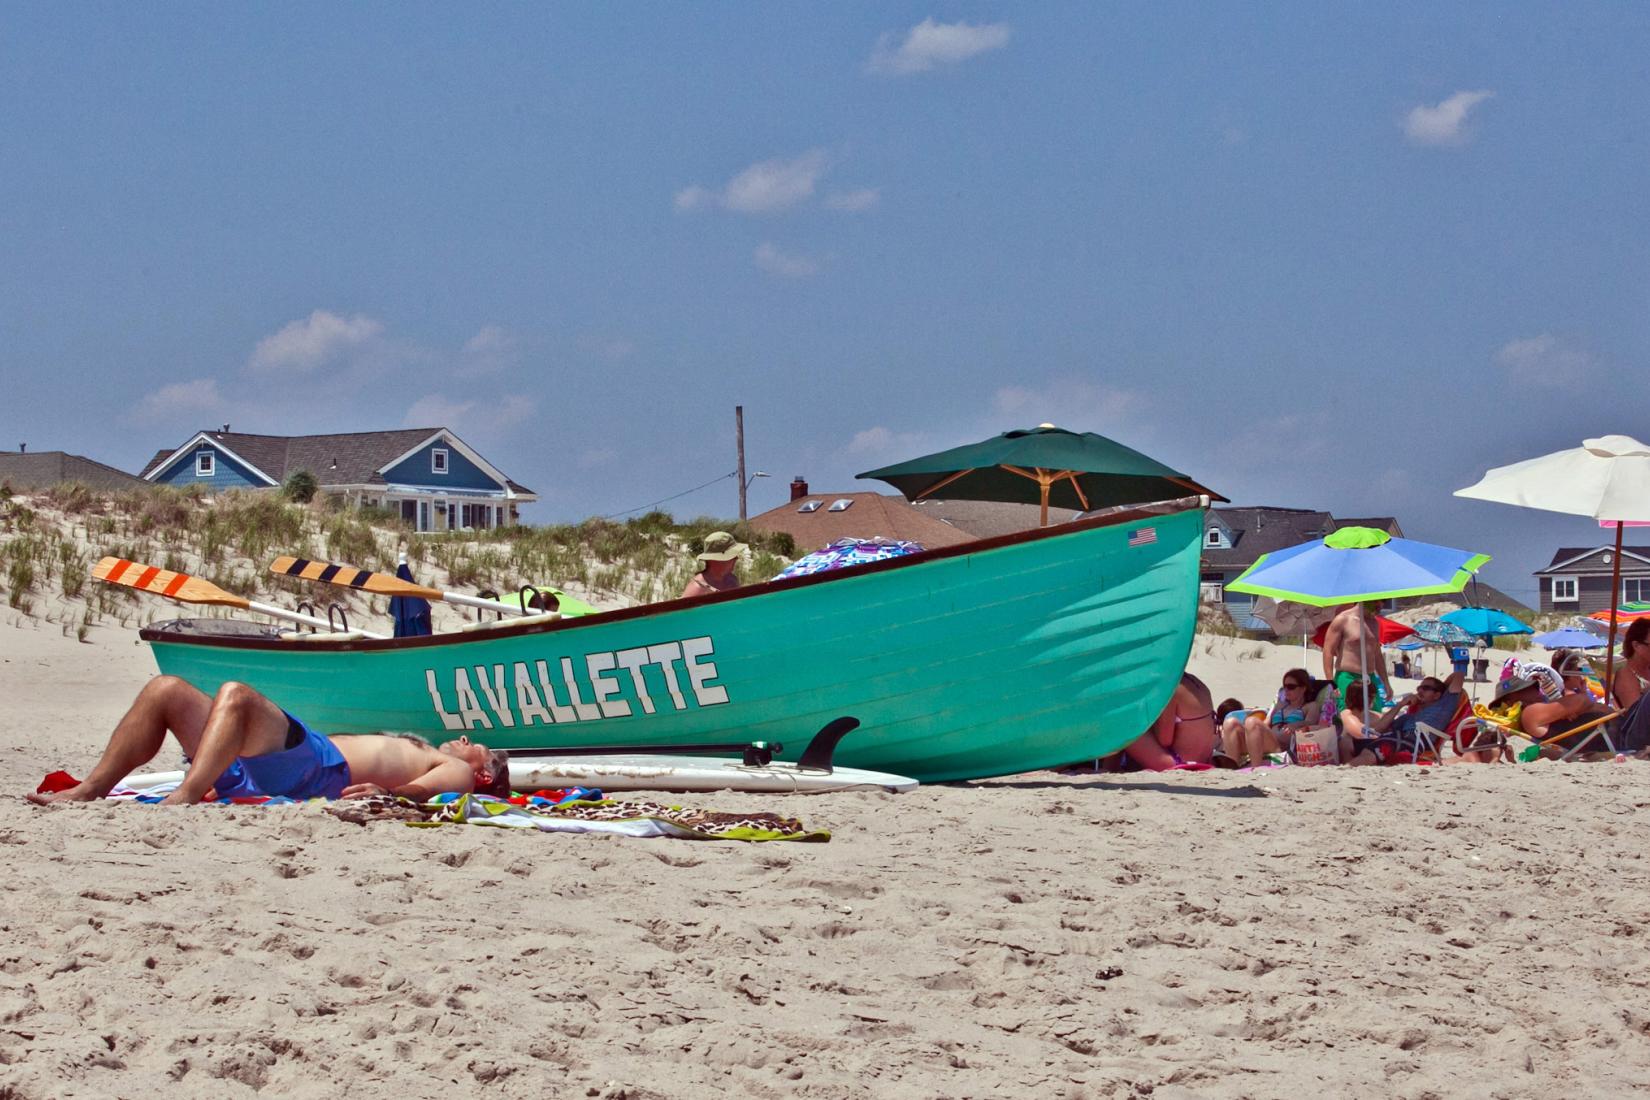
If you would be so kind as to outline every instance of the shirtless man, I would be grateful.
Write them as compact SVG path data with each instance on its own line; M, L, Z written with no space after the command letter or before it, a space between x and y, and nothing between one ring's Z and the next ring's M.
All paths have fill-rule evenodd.
M687 584L681 594L682 598L702 596L719 591L726 591L739 587L739 581L735 573L736 564L746 547L727 532L717 531L706 536L703 549L696 558L700 570Z
M1345 699L1347 687L1359 680L1371 681L1377 690L1369 699L1370 710L1384 710L1392 696L1374 608L1371 604L1352 604L1339 611L1330 622L1323 645L1323 666L1325 678L1332 681L1341 697Z
M410 737L381 735L321 736L244 683L226 682L213 698L177 677L161 676L147 683L114 731L102 756L85 781L60 793L27 795L35 803L100 799L130 773L154 758L163 746L166 732L172 730L190 763L181 785L164 799L163 805L191 804L221 797L256 796L355 798L389 793L421 801L443 792L508 793L508 755L462 737L437 747Z
M1171 770L1186 764L1211 764L1216 736L1215 710L1209 688L1197 677L1187 671L1151 729L1123 750L1129 758L1144 769L1158 771Z

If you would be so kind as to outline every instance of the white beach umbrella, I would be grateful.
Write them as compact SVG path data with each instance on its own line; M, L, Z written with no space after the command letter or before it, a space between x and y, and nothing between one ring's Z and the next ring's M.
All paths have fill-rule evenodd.
M1582 446L1491 469L1475 485L1455 491L1455 496L1590 517L1602 522L1614 522L1616 531L1610 608L1609 651L1606 691L1613 677L1623 523L1650 523L1650 446L1626 435L1610 435L1584 440Z

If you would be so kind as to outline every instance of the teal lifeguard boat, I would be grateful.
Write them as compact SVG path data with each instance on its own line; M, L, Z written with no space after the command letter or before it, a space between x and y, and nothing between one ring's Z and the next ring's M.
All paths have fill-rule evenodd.
M1012 774L1114 752L1147 728L1167 700L1187 661L1195 624L1204 511L1209 498L1199 496L1128 509L1059 525L831 572L768 582L710 596L554 621L490 624L488 629L413 638L284 641L270 632L209 634L188 619L143 629L160 669L210 692L229 680L244 681L317 728L329 732L408 731L438 742L464 734L498 748L555 751L557 746L669 746L738 739L779 741L799 752L812 732L838 716L853 716L861 725L835 752L839 763L936 782Z

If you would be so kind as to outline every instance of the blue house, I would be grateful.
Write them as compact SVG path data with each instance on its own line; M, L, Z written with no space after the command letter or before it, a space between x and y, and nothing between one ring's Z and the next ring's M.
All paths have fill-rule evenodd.
M199 484L211 490L278 488L292 472L308 471L324 493L345 498L354 504L394 509L419 532L501 527L517 522L519 505L537 500L537 495L509 478L446 427L298 436L273 436L230 432L227 424L222 431L200 431L178 448L158 452L139 476L150 483L180 486Z

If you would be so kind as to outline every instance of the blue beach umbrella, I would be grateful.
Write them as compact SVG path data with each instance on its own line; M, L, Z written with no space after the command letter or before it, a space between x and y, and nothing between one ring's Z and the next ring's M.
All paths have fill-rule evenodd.
M1604 648L1607 643L1605 639L1596 635L1588 630L1571 626L1533 636L1531 642L1548 650L1565 649L1589 649Z
M1442 621L1456 625L1473 637L1487 642L1492 637L1533 633L1532 628L1509 614L1492 608L1466 607L1443 615Z
M1428 644L1448 646L1464 646L1473 644L1475 637L1454 623L1439 619L1422 619L1414 625L1415 635Z
M924 547L914 542L882 538L862 539L847 537L838 540L791 563L775 579L807 575L923 552Z
M1392 536L1378 529L1353 526L1339 529L1327 537L1264 555L1228 586L1227 590L1320 606L1459 592L1491 556ZM1360 631L1360 648L1366 632Z
M421 597L393 596L390 601L390 613L394 622L394 637L426 636L433 634L429 601ZM396 571L397 578L411 583L416 583L405 555L401 554Z

